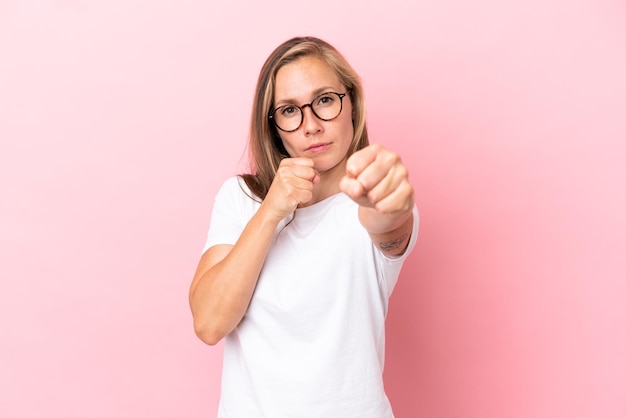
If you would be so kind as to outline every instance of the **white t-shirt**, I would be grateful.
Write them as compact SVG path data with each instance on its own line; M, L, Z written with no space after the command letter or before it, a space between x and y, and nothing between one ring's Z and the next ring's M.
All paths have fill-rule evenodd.
M341 192L311 206L297 209L294 220L284 228L285 221L278 226L249 307L240 324L225 339L221 397L218 418L294 418L298 417L335 418L392 418L393 414L384 390L382 377L384 361L385 321L389 297L398 277L403 262L413 247L417 236L418 214L414 207L414 225L408 249L402 257L392 259L385 256L373 245L369 236L358 220L358 205ZM233 176L225 182L216 197L205 250L216 244L235 244L243 229L260 204L249 197L242 189L251 194L242 179Z

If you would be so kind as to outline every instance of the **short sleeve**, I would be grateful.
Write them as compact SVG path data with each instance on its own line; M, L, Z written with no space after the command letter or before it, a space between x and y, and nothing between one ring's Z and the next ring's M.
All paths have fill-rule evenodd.
M252 198L252 194L240 177L231 177L225 181L219 190L215 198L208 231L207 240L203 249L203 253L211 247L215 245L223 244L234 245L251 217L258 208L260 204Z

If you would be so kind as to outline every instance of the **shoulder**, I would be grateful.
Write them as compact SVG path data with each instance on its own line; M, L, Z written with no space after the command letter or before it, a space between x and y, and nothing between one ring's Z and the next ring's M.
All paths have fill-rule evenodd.
M245 221L257 210L261 203L261 200L253 194L247 186L244 180L239 176L234 176L225 180L215 196L214 201L213 210L214 214L221 214L228 217L233 217Z
M253 194L241 176L233 176L226 179L221 186L217 194L217 199L230 198L243 198L259 202L261 201L258 197Z

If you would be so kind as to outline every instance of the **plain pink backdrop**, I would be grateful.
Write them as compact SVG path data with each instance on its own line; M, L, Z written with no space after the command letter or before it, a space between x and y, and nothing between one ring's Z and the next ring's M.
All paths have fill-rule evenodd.
M214 417L219 393L221 347L206 347L193 334L186 293L206 235L213 195L224 179L245 167L245 141L254 84L262 62L276 45L294 35L313 34L336 44L362 76L366 89L371 139L399 152L409 167L422 217L420 238L391 300L385 381L397 417L486 418L621 418L626 416L626 308L626 6L618 0L528 1L333 1L301 2L118 0L95 2L75 0L0 0L0 416L8 418L63 417Z

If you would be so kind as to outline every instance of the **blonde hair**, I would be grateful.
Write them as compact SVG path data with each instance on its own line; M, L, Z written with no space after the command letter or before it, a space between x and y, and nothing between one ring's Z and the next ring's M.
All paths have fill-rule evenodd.
M276 48L267 59L260 72L255 93L251 118L248 150L249 154L250 173L241 175L253 194L260 199L264 199L268 192L281 160L289 156L283 145L277 129L268 116L274 105L274 95L276 74L280 68L303 57L315 57L326 63L337 75L348 91L352 102L354 134L352 142L348 152L348 156L369 144L365 118L365 109L362 84L358 75L341 54L332 46L323 40L313 37L296 37L285 42Z

